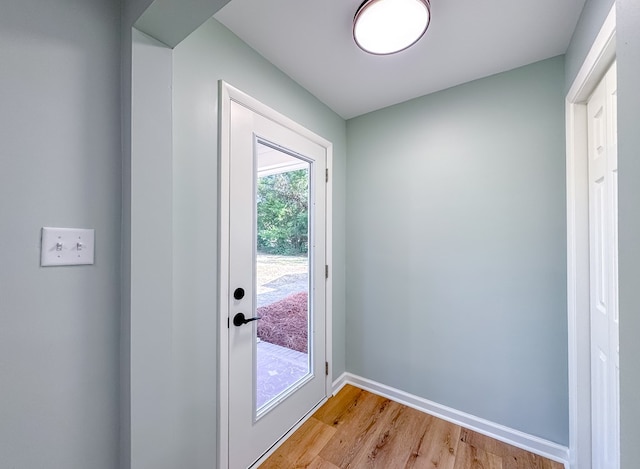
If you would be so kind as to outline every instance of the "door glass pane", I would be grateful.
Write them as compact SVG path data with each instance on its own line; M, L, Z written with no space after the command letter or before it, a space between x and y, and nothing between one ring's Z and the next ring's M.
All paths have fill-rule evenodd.
M310 287L309 237L310 163L258 139L256 146L256 222L256 313L261 319L257 322L255 344L255 400L256 418L265 413L311 376L309 353L311 349L309 328L310 320Z

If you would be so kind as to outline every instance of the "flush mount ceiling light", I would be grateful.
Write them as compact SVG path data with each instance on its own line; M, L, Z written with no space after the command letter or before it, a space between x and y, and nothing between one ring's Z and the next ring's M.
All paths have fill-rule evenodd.
M425 33L430 21L430 0L365 0L358 9L354 18L353 29L353 36L356 43L360 48L369 53L379 55L387 55L402 51L416 43Z

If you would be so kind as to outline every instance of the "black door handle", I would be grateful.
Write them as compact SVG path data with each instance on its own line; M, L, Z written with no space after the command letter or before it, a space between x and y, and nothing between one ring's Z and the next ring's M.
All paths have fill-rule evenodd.
M254 321L261 319L261 317L245 318L245 317L244 313L238 313L234 316L233 320L233 324L236 326L240 326L248 323Z

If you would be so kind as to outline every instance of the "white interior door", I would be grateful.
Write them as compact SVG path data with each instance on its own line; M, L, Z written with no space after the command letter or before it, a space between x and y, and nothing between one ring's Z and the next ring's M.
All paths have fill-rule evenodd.
M298 132L258 113L238 102L231 101L229 136L229 226L228 287L226 291L228 306L228 466L233 469L250 467L288 431L326 397L326 317L325 313L326 219L326 185L327 149Z
M588 120L589 194L591 351L592 433L592 469L614 469L619 467L619 349L618 330L619 326L618 305L618 220L617 193L618 189L617 142L617 91L616 66L615 61L590 98L587 106Z

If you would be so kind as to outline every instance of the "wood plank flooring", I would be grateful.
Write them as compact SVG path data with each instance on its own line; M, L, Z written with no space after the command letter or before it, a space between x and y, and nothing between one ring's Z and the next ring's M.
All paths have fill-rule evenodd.
M283 469L306 468L313 469L368 468L392 469L399 468L432 469L564 469L563 465L493 439L352 386L348 384L335 396L330 399L261 465L259 469Z

